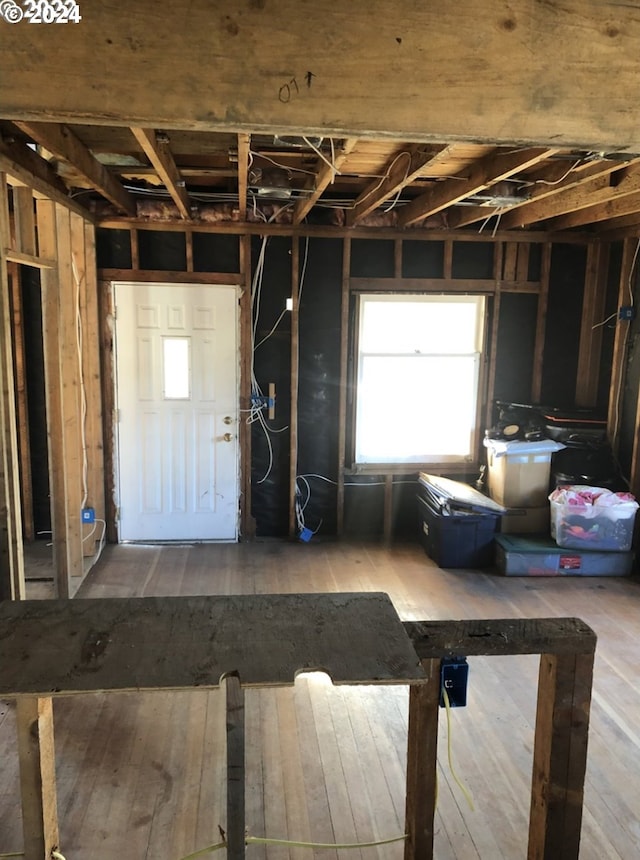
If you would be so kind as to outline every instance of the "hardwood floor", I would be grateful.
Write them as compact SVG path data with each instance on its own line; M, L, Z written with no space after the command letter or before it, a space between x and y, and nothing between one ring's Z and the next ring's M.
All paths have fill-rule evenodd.
M309 543L268 540L236 545L150 546L109 546L76 597L343 591L387 591L402 619L439 619L576 616L591 624L598 636L581 855L582 860L630 860L640 856L640 586L637 580L605 577L505 578L494 573L438 569L417 545L342 543L317 538ZM187 693L97 694L55 699L60 849L68 860L177 860L220 839L218 827L225 828L225 714L220 691ZM333 687L323 675L300 677L293 688L246 691L247 820L250 835L334 843L373 841L403 834L408 689L404 687ZM538 657L470 658L468 707L451 711L452 771L447 759L447 728L444 711L440 723L436 857L440 860L512 860L525 857ZM11 702L0 701L0 854L22 849L14 709ZM246 856L266 860L309 858L401 860L404 850L400 842L375 848L314 850L296 847L249 845ZM474 802L471 811L454 775L464 782Z

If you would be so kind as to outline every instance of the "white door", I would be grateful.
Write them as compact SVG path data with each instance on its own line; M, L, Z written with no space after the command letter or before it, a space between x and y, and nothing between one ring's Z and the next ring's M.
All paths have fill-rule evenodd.
M123 541L186 540L236 540L238 532L238 405L237 292L234 286L117 283L114 287L116 312L116 384L118 415L119 538Z

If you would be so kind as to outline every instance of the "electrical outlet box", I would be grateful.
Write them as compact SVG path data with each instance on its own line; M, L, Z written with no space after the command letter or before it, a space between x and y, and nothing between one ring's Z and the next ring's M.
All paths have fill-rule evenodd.
M269 406L269 396L257 395L251 394L251 403L252 407L257 408L265 408Z
M619 320L626 321L630 321L635 319L635 308L632 306L623 306L619 308L618 315Z
M453 658L446 658L441 661L441 686L440 707L446 707L443 690L446 690L450 707L465 707L467 703L468 664L466 657L455 657Z
M92 507L83 508L81 517L82 523L91 524L95 522L95 511Z
M313 531L306 527L303 527L299 534L299 539L304 542L309 542L313 536Z

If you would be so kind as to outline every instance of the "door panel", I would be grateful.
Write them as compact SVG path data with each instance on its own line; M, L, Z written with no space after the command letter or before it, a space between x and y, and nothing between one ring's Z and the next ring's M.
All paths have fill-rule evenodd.
M238 516L238 394L237 299L236 288L231 286L117 283L114 288L116 311L116 380L118 411L118 438L119 536L122 541L185 540L237 540Z

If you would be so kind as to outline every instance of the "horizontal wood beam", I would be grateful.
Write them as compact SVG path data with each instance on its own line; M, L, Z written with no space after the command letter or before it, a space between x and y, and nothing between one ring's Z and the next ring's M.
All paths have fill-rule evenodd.
M154 129L136 127L132 127L131 130L160 179L170 194L182 217L187 220L191 220L191 205L184 180L181 176L174 159L168 139Z
M405 621L404 625L421 660L458 656L488 656L526 654L550 654L554 655L593 654L596 646L596 635L588 625L579 619L571 618L553 618L533 619L514 618L506 619L451 621Z
M584 207L577 211L573 211L549 220L549 224L560 230L564 230L635 213L640 209L640 190L630 194L627 186L620 189L611 189L605 201Z
M40 269L50 269L55 268L57 264L55 260L42 258L38 256L17 251L10 249L6 249L5 256L8 261Z
M103 268L98 270L99 278L106 281L125 281L155 282L160 281L168 283L195 284L243 284L243 275L234 273L184 272L161 270L140 270Z
M114 177L94 156L70 128L62 124L39 122L16 122L17 127L40 145L51 152L58 158L65 160L74 167L95 190L115 205L118 210L130 215L136 215L135 200Z
M350 291L361 292L406 292L410 293L431 292L454 292L492 294L498 289L504 292L523 292L538 293L540 289L540 281L527 281L509 280L448 278L350 278Z
M340 6L329 0L307 4L286 0L274 4L219 1L212 16L210 0L192 0L186 13L180 3L164 8L160 27L156 0L139 0L134 4L114 3L84 4L81 25L31 27L27 20L3 28L0 61L0 104L5 118L163 128L299 133L436 142L458 139L524 145L573 146L595 151L640 150L640 132L635 105L640 69L640 20L636 4L604 0L566 0L562 3L461 1L454 3L416 3L401 0L390 15L387 0L354 0ZM252 73L247 75L247 57L251 57Z

